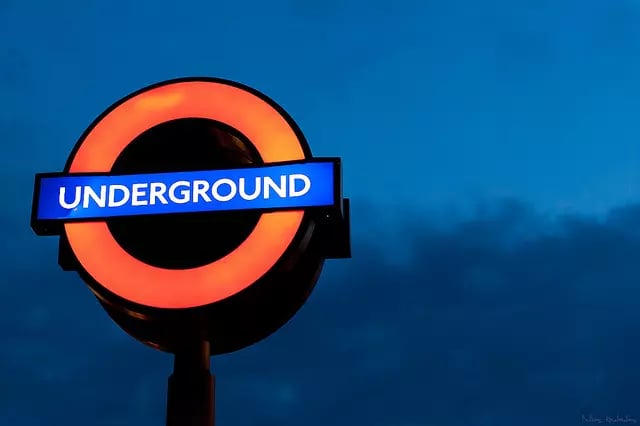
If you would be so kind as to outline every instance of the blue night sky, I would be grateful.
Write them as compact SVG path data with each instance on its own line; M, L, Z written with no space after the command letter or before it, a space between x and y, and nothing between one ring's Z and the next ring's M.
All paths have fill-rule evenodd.
M28 226L34 173L61 170L71 148L86 126L111 103L142 86L174 77L204 75L238 80L268 94L288 110L304 131L316 155L343 157L345 193L352 199L354 259L329 262L312 297L296 317L272 337L246 350L212 359L217 379L217 417L220 425L514 426L578 424L611 415L640 423L640 311L640 183L640 3L632 0L515 0L281 1L56 1L0 0L0 116L2 197L1 224L5 236L0 267L6 278L0 282L2 349L0 353L0 425L161 425L164 421L166 379L171 370L171 357L137 343L113 325L79 277L58 268L56 238L37 238Z

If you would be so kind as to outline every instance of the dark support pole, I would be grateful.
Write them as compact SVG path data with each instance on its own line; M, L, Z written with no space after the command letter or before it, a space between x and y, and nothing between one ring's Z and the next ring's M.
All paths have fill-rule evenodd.
M214 378L210 372L210 347L208 342L197 342L190 345L183 345L182 349L175 353L173 374L169 378L168 389L166 426L215 426L215 412L214 408L215 388Z

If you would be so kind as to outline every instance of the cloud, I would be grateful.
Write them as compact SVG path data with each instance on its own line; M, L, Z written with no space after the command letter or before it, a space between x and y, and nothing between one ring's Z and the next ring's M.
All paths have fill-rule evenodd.
M524 204L510 199L446 228L430 224L429 218L414 214L394 238L382 241L360 235L354 243L354 259L329 262L314 294L296 317L274 336L244 351L212 359L217 378L217 410L220 424L257 425L486 425L576 424L582 416L630 415L640 420L634 391L640 380L639 355L640 315L637 310L640 269L640 205L620 208L601 221L585 217L544 218ZM21 264L4 266L7 281L0 287L3 305L0 317L5 344L0 357L0 423L18 425L46 424L163 424L167 378L171 370L171 357L138 344L112 325L76 276L56 270L52 244L47 257L38 252L38 268ZM400 243L410 248L404 262L391 261L389 254Z
M639 317L636 312L639 240L625 232L628 225L639 219L631 214L637 207L614 212L608 220L600 222L580 217L567 217L547 225L556 232L523 238L518 244L511 237L517 226L534 220L532 212L510 201L493 215L467 221L446 232L413 223L413 259L405 268L385 262L384 252L369 247L373 242L360 241L348 275L334 278L340 283L327 292L322 285L291 327L255 350L261 353L239 356L239 373L257 358L275 354L270 373L274 384L297 383L304 403L290 408L297 421L310 417L320 424L486 424L550 424L574 424L583 412L597 415L634 414L633 389L640 370L632 360L640 347L630 337L638 333ZM300 361L292 362L292 352Z

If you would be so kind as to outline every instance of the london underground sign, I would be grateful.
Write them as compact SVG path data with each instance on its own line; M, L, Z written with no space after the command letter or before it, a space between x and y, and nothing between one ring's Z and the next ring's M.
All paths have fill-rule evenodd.
M135 338L154 347L175 353L188 335L211 342L211 354L231 352L261 340L282 326L305 303L327 258L349 258L349 200L342 197L340 160L336 158L314 158L302 133L290 116L270 98L248 87L230 81L207 78L188 78L160 83L141 90L117 102L91 124L74 147L62 172L36 174L31 224L36 234L60 236L59 262L63 269L77 271L115 322Z
M349 202L342 195L340 159L336 158L314 158L304 136L291 117L271 99L253 89L231 81L208 78L187 78L160 83L143 89L115 103L89 126L73 149L62 172L36 174L31 220L32 229L39 235L59 236L58 264L65 270L78 272L110 316L124 331L145 344L175 354L174 372L169 381L167 426L213 425L213 382L209 370L208 356L236 351L263 339L286 323L308 299L326 259L350 257Z

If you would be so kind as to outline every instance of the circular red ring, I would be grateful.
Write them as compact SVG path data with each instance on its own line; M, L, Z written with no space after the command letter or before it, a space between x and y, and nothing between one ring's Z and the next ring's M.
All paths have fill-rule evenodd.
M282 256L293 240L302 222L304 211L288 211L262 214L254 230L234 251L222 258L206 265L190 269L178 270L164 269L144 263L130 255L116 242L105 222L69 223L64 225L67 238L73 252L85 271L103 287L126 300L149 307L164 308L188 308L214 303L244 290L268 272ZM265 163L305 159L305 151L296 131L284 116L266 100L247 90L227 83L215 81L183 81L168 83L145 90L128 99L106 114L85 136L70 163L68 173L97 172L109 172L121 151L144 131L168 121L183 118L207 118L229 125L244 134L256 148Z

